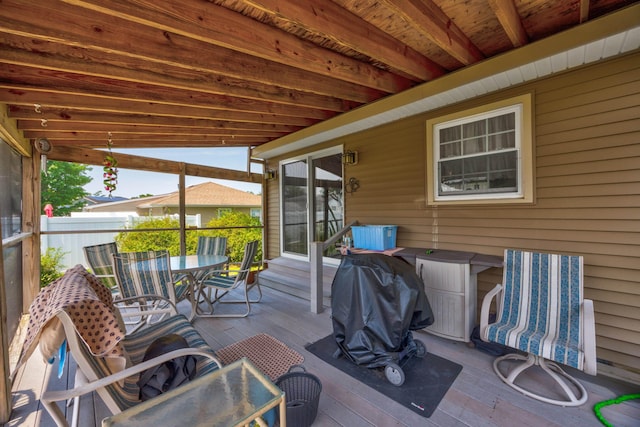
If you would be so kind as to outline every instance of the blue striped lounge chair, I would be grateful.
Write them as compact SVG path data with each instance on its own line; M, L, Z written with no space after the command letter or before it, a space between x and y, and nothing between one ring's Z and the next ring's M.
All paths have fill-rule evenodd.
M170 268L170 257L168 251L164 250L157 251L133 252L124 252L113 255L113 269L121 296L129 300L136 300L139 304L139 313L141 317L139 327L152 321L159 320L157 316L159 310L168 314L176 311L175 305L187 297L189 285L185 284L175 285ZM153 310L154 315L146 315L148 310Z
M191 354L197 357L197 378L222 367L214 352L184 315L180 314L166 318L126 336L121 342L130 367L113 374L104 358L93 355L85 343L79 336L67 312L60 312L57 317L63 325L70 352L77 364L77 368L81 371L83 379L74 389L59 391L48 391L43 394L41 401L58 426L69 426L57 402L63 401L96 391L112 414L116 414L140 403L137 381L142 371L174 358ZM185 338L190 348L177 350L142 363L146 348L155 340L169 334L179 334Z
M202 311L199 303L197 308L199 317L245 317L249 315L251 310L251 304L260 302L262 295L257 279L252 283L248 283L248 276L254 261L258 246L259 241L251 241L246 244L244 250L243 259L238 269L218 270L201 279L199 289L198 301L204 301L204 304L208 307L208 311ZM214 312L215 304L232 303L246 304L246 311L239 313L218 313ZM240 299L223 298L233 290L240 287L243 289L244 298ZM255 299L250 299L249 292L253 287L257 287L258 295Z
M501 380L521 393L541 401L562 406L579 406L587 401L587 392L580 382L559 366L564 365L596 376L595 328L593 302L583 297L583 256L540 253L506 249L504 255L503 283L498 285L484 297L481 310L480 327L481 337L484 341L502 344L518 351L497 358L494 362L494 370ZM530 383L532 377L526 379L524 373L535 365L552 378L558 387ZM491 302L496 297L496 322L488 324Z
M83 247L85 258L94 275L102 281L104 285L111 289L114 294L118 294L118 288L113 271L112 260L113 255L118 253L117 247L115 242L110 242L108 243L93 245Z
M227 237L221 237L199 236L196 249L196 255L216 255L223 256L226 254L227 244ZM196 281L201 281L204 277L215 273L215 271L199 270L194 273L194 277Z
M68 426L67 421L58 403L72 398L76 400L80 396L96 391L111 413L115 414L141 403L137 382L141 372L171 359L187 355L196 355L196 376L200 377L216 370L222 366L213 351L185 316L176 313L144 328L127 334L117 306L113 305L111 295L103 284L80 266L76 266L47 288L43 289L30 308L35 320L30 321L26 357L31 353L34 343L39 343L42 350L43 342L48 342L47 351L51 351L55 344L66 341L71 355L77 364L75 388L68 390L47 391L41 396L41 401L58 426ZM190 347L174 351L143 362L145 351L154 340L170 334L178 334L185 338ZM62 328L57 327L54 320L58 321Z

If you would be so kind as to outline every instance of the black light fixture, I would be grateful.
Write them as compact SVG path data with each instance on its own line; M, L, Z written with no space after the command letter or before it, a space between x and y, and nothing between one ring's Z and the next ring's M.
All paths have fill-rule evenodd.
M264 176L267 181L274 180L276 177L276 171L273 169L268 169L264 171Z
M342 158L342 163L346 165L354 165L358 163L358 153L359 152L355 151L348 150L343 153Z

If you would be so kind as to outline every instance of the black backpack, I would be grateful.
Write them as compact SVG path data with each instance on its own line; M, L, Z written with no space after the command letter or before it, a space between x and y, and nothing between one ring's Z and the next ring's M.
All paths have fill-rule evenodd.
M196 373L196 357L191 355L176 358L163 363L159 365L148 369L142 372L137 383L140 391L139 396L142 401L147 400L179 386L189 381L195 377ZM183 348L189 348L188 344L184 338L176 333L159 338L152 342L145 352L143 359L145 361L172 351Z

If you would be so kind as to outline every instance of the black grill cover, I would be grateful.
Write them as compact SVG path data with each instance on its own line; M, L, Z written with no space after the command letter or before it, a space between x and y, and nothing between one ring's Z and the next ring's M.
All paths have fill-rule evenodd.
M415 353L415 344L410 331L424 328L432 324L434 320L433 313L424 291L423 282L415 272L415 267L400 258L379 254L354 254L343 257L332 284L332 318L334 337L341 351L354 363L372 368L386 365L391 362L397 363L407 351Z

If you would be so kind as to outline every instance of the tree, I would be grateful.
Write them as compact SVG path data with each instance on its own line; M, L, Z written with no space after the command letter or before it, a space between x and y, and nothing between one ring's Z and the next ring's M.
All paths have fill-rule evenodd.
M47 171L41 175L41 203L43 207L47 204L51 204L54 208L54 212L56 216L66 216L73 211L79 211L84 205L83 197L89 194L82 188L87 184L92 181L91 177L87 175L92 168L87 165L61 161L47 161Z

